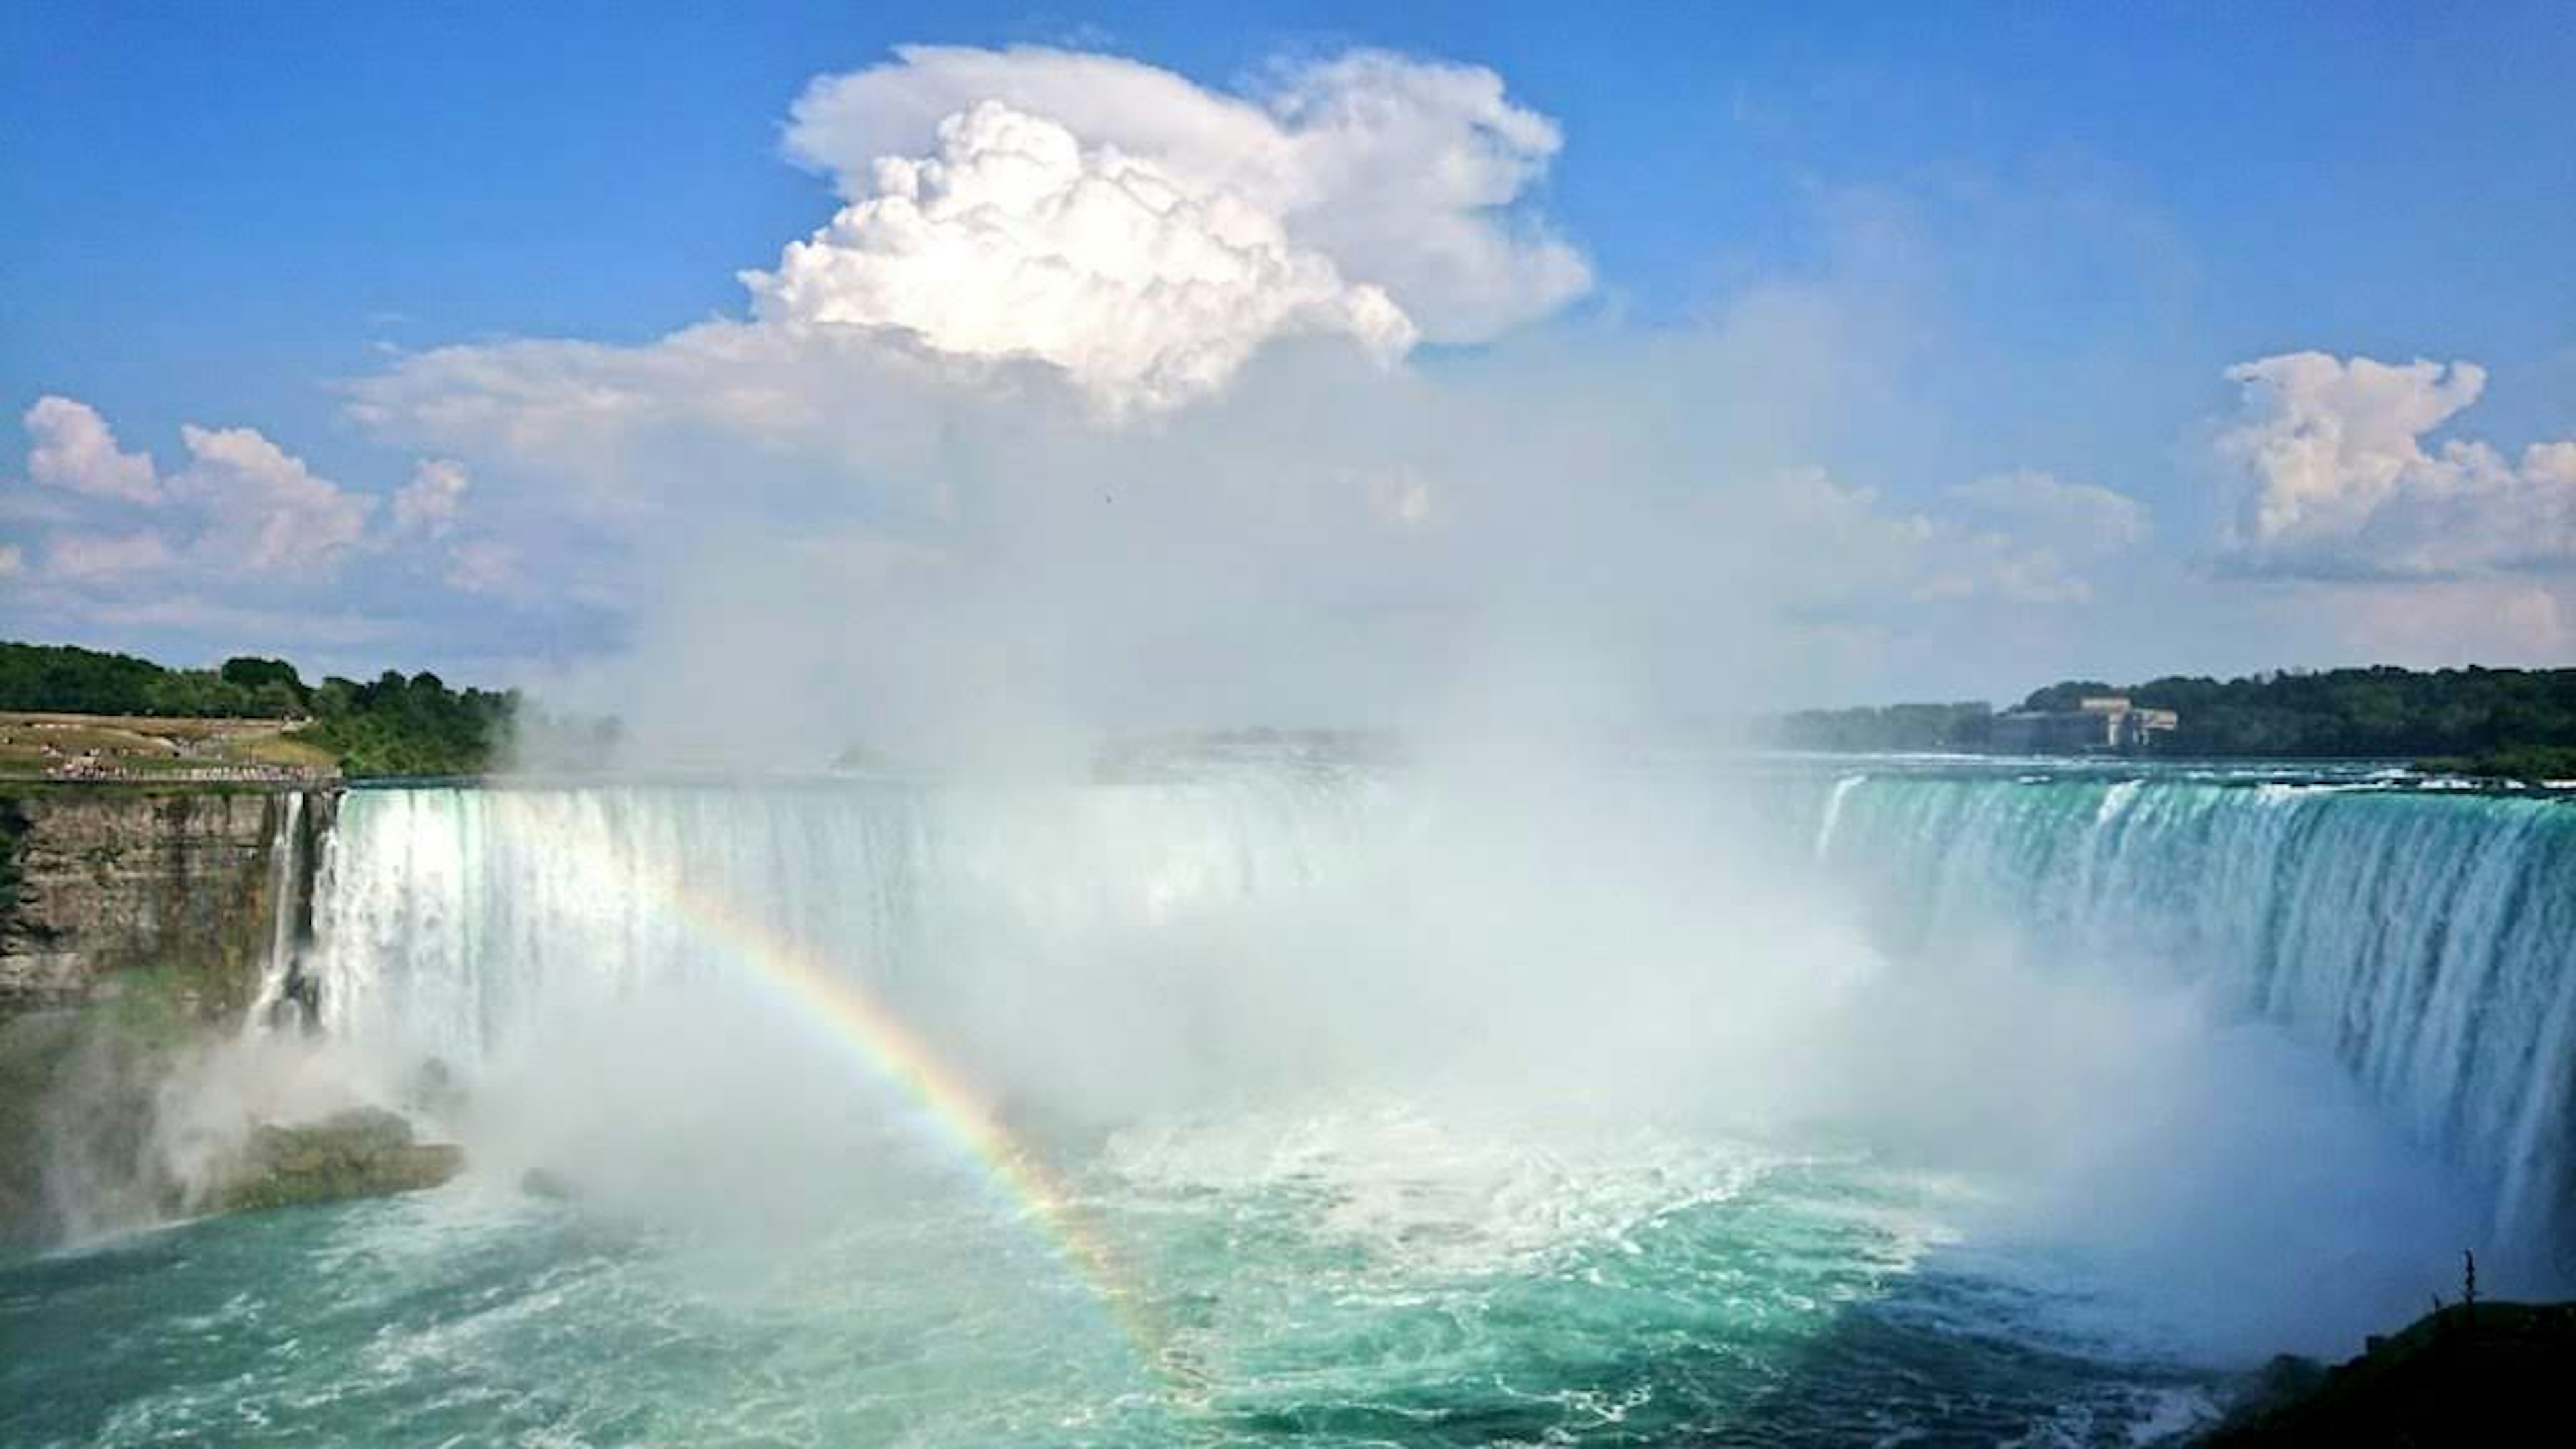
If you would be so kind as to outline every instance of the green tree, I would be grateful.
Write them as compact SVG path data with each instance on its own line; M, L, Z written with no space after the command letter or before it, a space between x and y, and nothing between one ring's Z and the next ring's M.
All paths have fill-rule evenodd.
M223 680L250 692L255 700L276 698L271 686L283 690L292 703L292 711L301 711L309 697L310 692L293 666L284 660L247 656L238 656L225 661L217 672Z

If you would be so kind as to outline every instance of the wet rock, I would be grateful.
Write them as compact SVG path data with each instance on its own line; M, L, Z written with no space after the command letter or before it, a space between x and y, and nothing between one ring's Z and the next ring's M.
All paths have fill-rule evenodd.
M407 1097L410 1105L417 1111L435 1119L452 1119L467 1106L466 1092L452 1070L442 1058L431 1056L424 1059L413 1073Z
M462 1150L453 1145L416 1143L412 1125L398 1114L378 1108L360 1108L310 1124L294 1126L263 1125L254 1130L236 1170L208 1195L206 1206L216 1212L242 1211L388 1195L435 1187L453 1178L463 1167Z
M574 1185L560 1174L546 1168L531 1168L521 1176L519 1185L523 1193L532 1197L553 1201L569 1201L578 1195Z

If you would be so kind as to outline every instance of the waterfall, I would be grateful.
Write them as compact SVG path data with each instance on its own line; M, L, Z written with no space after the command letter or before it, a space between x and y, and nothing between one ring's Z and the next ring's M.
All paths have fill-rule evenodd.
M1838 839L1835 864L1866 905L1880 938L1899 951L1938 949L1973 932L2003 929L2072 969L2158 970L2207 984L2225 1002L2327 1047L2422 1139L2478 1173L2497 1194L2499 1240L2551 1248L2576 1216L2576 805L2541 797L2404 789L2374 780L2246 780L2168 771L2124 780L2086 771L2042 779L1975 770L1876 774L1854 789L1839 783L1815 809Z
M1845 801L1850 792L1866 781L1867 776L1855 774L1842 777L1836 781L1826 799L1821 820L1815 835L1813 849L1814 857L1820 861L1829 860L1832 843Z
M311 906L304 867L308 861L307 820L307 791L290 789L279 796L269 845L268 886L271 919L260 984L242 1024L244 1034L256 1034L274 1025L282 1005L294 996L300 926Z
M359 790L348 795L325 851L310 957L322 1026L336 1034L389 1037L464 1068L524 1029L536 1001L568 985L610 995L741 973L741 934L791 942L895 997L925 995L978 965L1002 974L1078 942L1129 933L1204 907L1320 879L1344 858L1372 792L1290 773L1213 782L979 790L877 782L755 786ZM708 929L711 902L732 922Z
M303 978L321 1027L471 1068L515 1037L542 1030L537 1005L569 984L611 998L741 975L740 946L707 929L706 901L760 936L793 941L929 1024L962 1001L1045 1028L1052 966L1164 939L1196 969L1270 924L1263 904L1284 894L1350 888L1365 911L1406 910L1407 872L1455 851L1473 830L1431 838L1396 775L1269 768L1122 784L990 787L867 782L791 785L355 790L321 843L309 942L298 955L282 923L265 1000ZM2059 970L2158 974L2199 984L2223 1007L2272 1021L2337 1057L2413 1137L2444 1152L2493 1195L2498 1243L2550 1248L2576 1219L2576 807L2535 797L2421 791L2360 779L2252 780L2210 772L2032 771L2028 764L1746 778L1725 768L1634 783L1654 803L1752 796L1768 809L1712 817L1774 833L1855 906L1892 962L2002 933ZM1133 971L1157 993L1183 980L1170 960L1139 959Z

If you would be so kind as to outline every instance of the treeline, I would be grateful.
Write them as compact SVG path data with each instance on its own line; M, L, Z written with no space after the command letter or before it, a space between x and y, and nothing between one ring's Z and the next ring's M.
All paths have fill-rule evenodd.
M2125 693L2138 706L2174 710L2181 718L2169 746L2172 753L2219 757L2475 758L2515 749L2576 746L2576 669L2534 670L2469 668L2422 672L2385 666L2312 672L2283 672L2221 681L2206 677L2168 676L2116 691L2096 682L2068 681L2037 691L2025 703L2025 708L2073 708L2075 700L2088 694Z
M427 670L410 676L389 670L369 684L330 677L309 693L314 725L299 736L338 755L344 773L362 777L478 774L498 766L506 752L522 705L517 691L451 690Z
M292 668L278 661L247 658L231 660L220 669L169 669L133 656L71 647L0 643L0 709L126 716L288 719L306 714L305 694Z
M216 669L171 669L131 656L70 647L0 643L0 709L78 714L308 721L294 736L331 752L352 776L473 774L490 769L503 758L523 710L518 692L450 688L436 674L388 671L369 683L331 676L312 686L286 661L248 656L230 659Z
M2161 753L2218 758L2374 758L2428 760L2499 774L2536 774L2576 758L2576 669L2534 670L2467 668L2424 672L2385 666L2310 672L2288 671L2231 679L2171 675L2122 688L2099 680L2064 680L2033 692L2017 708L2042 711L2074 710L2085 696L2125 695L2138 707L2175 711L2180 725L2161 745ZM1986 747L1994 714L1983 702L1801 712L1769 718L1759 732L1766 743L1829 751L1974 751Z

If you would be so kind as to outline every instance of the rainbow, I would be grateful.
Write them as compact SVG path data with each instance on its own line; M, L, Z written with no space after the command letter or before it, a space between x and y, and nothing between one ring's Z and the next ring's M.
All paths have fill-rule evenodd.
M639 868L607 841L589 842L569 854L625 888L617 892L642 907L661 910L665 919L723 958L740 965L918 1111L918 1116L1016 1216L1035 1226L1056 1256L1104 1309L1144 1372L1169 1386L1168 1333L1151 1312L1148 1298L1126 1282L1115 1253L1084 1221L1073 1196L1039 1156L1014 1140L981 1089L863 984L795 941L748 915L721 896Z

